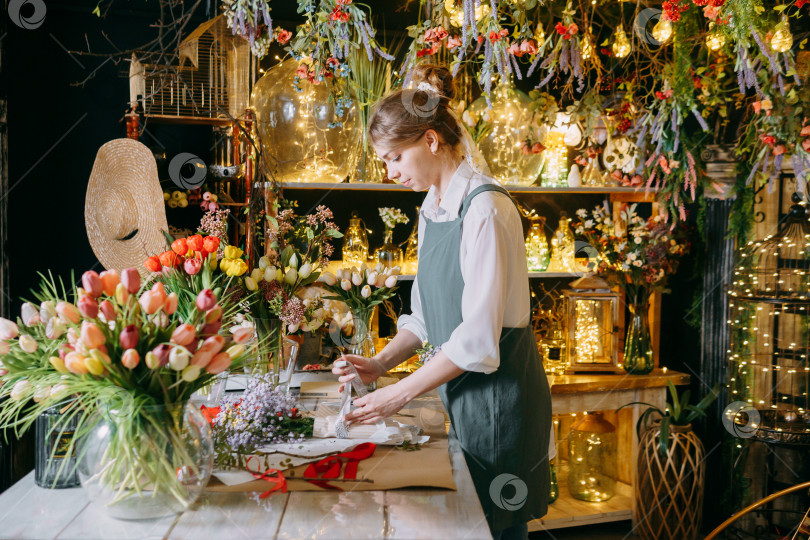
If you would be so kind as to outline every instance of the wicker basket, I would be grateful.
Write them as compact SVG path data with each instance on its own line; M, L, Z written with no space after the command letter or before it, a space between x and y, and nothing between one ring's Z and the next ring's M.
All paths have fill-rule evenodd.
M639 444L636 487L634 491L637 527L637 533L646 540L691 540L697 537L701 523L704 487L705 467L704 461L705 451L702 443L690 426L670 426L668 451L665 455L659 451L660 427L656 422L643 434Z

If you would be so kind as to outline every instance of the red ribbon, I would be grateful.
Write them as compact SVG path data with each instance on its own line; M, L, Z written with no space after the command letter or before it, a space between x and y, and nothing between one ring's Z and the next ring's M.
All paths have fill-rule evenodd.
M315 479L339 479L344 462L346 467L343 471L343 479L352 480L356 479L358 466L359 462L373 456L377 446L373 443L360 443L353 450L325 458L315 463L310 464L304 472L304 478L313 484L325 489L342 490L342 488L331 485L324 481Z
M251 471L248 467L248 471L258 480L263 480L272 484L272 487L260 495L261 499L268 498L273 492L280 491L283 493L288 493L286 479L281 471L277 469L268 469L261 473ZM250 463L251 459L257 459L256 456L250 456L246 462L246 466Z
M201 413L205 416L209 423L209 424L213 424L213 422L216 417L220 412L220 407L207 407L203 405L201 407Z

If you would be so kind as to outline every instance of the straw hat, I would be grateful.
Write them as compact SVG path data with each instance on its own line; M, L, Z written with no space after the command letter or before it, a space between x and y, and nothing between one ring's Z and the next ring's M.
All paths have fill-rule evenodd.
M122 138L105 143L98 151L87 187L85 206L85 218L88 237L94 253L105 268L118 270L133 267L144 273L144 259L167 250L167 243L161 231L168 230L162 190L160 186L156 162L152 153L145 145L132 139Z

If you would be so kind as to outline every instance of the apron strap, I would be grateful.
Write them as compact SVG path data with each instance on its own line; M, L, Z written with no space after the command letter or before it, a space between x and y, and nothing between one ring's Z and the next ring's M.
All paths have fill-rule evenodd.
M505 194L514 203L517 209L517 204L506 189L495 184L484 184L473 190L463 201L459 213L459 219L464 219L473 198L479 194L488 191L496 191Z

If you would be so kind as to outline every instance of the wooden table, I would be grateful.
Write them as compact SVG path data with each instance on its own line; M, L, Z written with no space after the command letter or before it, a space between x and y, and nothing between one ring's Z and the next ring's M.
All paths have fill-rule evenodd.
M631 402L646 402L664 410L668 395L667 380L676 385L689 385L690 375L661 368L648 375L600 374L549 376L552 396L552 413L556 415L567 415L593 411L613 411ZM547 516L529 523L529 531L543 530L633 519L635 523L633 490L638 442L635 432L635 425L644 406L635 405L626 409L618 416L619 458L620 479L614 496L605 502L595 503L577 500L568 493L566 461L558 459L558 475L559 497L549 508ZM568 434L562 433L561 440Z
M82 488L52 490L36 487L33 471L0 496L0 538L49 539L210 539L265 539L294 540L306 538L351 539L426 539L439 538L492 539L463 456L456 442L450 440L451 463L457 491L430 489L407 489L386 491L304 492L277 493L261 500L255 492L227 493L206 492L192 509L179 515L154 520L124 521L111 518L91 504Z

